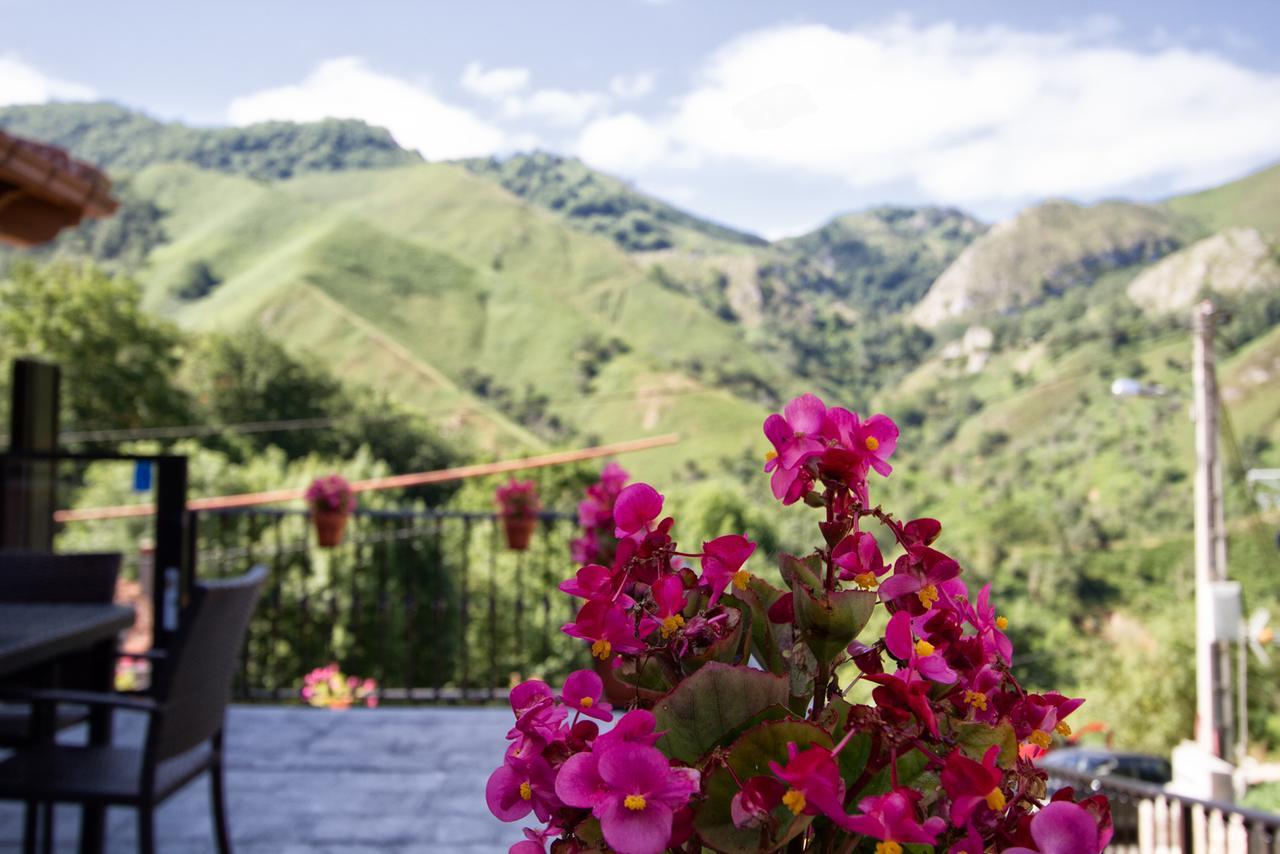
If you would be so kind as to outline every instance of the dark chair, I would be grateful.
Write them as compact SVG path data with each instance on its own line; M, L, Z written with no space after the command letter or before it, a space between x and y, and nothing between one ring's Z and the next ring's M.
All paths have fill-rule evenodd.
M3 549L0 553L0 602L88 603L103 604L112 602L121 562L119 553L70 553L56 554ZM33 736L29 706L0 706L0 747L11 747L28 743ZM101 674L93 674L90 669L96 665L91 656L73 656L58 662L57 683L60 688L87 689L101 682ZM84 709L58 709L56 729L64 729L87 718ZM49 675L43 667L39 673L14 674L5 681L35 687L48 681Z
M167 656L157 663L150 697L67 691L33 691L23 697L38 704L67 702L137 711L149 715L142 749L41 744L22 749L0 764L0 799L102 806L133 806L138 812L139 852L150 854L154 851L154 808L206 770L211 775L212 815L219 852L229 854L230 844L225 812L223 776L223 732L225 715L250 618L267 572L258 566L238 579L197 584ZM34 850L34 838L25 841L28 851Z

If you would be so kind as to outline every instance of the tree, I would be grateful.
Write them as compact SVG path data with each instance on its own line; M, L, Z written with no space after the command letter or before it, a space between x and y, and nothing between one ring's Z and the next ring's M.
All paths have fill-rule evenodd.
M190 399L174 382L182 340L177 328L142 311L140 287L128 277L110 275L92 264L78 265L60 262L41 267L26 263L16 264L0 283L0 351L6 360L26 356L57 363L63 371L64 428L83 430L186 424L192 416Z

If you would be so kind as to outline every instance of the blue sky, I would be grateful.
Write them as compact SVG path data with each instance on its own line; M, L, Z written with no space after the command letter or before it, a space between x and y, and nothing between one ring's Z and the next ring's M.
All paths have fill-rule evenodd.
M387 126L401 143L433 159L541 148L573 154L695 212L770 236L801 232L838 213L880 203L957 205L996 220L1044 196L1153 198L1217 183L1280 159L1280 2L1129 2L1064 4L1013 2L752 2L748 0L577 0L434 2L31 3L0 0L0 104L102 97L163 117L208 125L349 115Z

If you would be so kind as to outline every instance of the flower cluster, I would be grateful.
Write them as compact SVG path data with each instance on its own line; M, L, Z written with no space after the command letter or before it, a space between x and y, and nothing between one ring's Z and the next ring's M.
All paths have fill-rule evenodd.
M522 820L531 812L547 826L540 830L525 830L526 840L512 847L513 854L544 852L546 841L572 829L581 838L600 838L617 851L659 852L690 837L692 812L687 803L699 789L700 773L694 769L672 765L654 745L658 738L654 714L637 708L628 712L605 734L596 722L613 722L612 707L603 700L603 680L594 672L585 670L571 673L557 697L542 680L526 681L511 692L510 701L517 721L506 737L511 741L503 764L489 777L485 792L490 812L504 821Z
M370 708L376 708L378 704L377 683L373 678L361 679L357 677L344 675L335 662L326 666L316 668L305 675L301 695L302 699L310 705L315 707L335 709L345 709L357 704L362 704Z
M356 498L348 481L340 475L332 474L314 479L305 492L305 499L314 510L321 511L352 513L356 507Z
M541 505L536 485L532 480L518 481L512 478L505 484L499 486L495 493L495 500L501 515L508 517L527 518L536 516L541 509Z
M614 535L613 507L618 495L630 477L629 473L614 461L604 467L598 481L587 488L585 499L578 504L579 524L583 531L581 536L572 541L570 548L572 560L581 565L612 562L617 541Z
M524 683L511 693L517 719L506 763L490 780L490 808L512 821L533 811L545 825L511 850L531 854L557 839L556 851L597 850L602 841L621 854L653 854L687 845L742 852L860 850L901 854L906 846L930 846L950 854L1015 851L1097 854L1112 837L1109 805L1100 795L1075 803L1068 789L1047 798L1046 776L1032 761L1056 736L1070 736L1068 718L1083 702L1054 692L1028 692L1013 677L1008 622L991 604L989 585L972 596L957 560L936 548L942 525L931 518L900 521L870 501L868 477L889 475L899 430L885 415L866 418L804 394L763 425L773 448L765 459L773 493L784 505L800 504L820 511L820 546L806 556L779 555L781 588L744 568L756 546L740 535L719 536L694 553L678 550L661 493L644 483L620 489L611 509L615 554L583 566L560 589L584 602L564 631L588 644L593 657L627 688L629 711L603 735L594 722L579 719L599 703L601 680L586 670L573 675L558 701L541 682ZM877 609L884 610L884 633L859 639Z

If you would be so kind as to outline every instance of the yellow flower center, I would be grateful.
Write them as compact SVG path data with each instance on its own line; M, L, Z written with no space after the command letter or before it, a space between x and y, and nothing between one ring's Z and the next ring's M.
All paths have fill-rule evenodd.
M795 815L799 815L806 807L806 800L804 794L800 791L796 789L790 789L782 796L782 801Z
M519 789L520 797L526 801L530 800L532 796L532 791L530 783L526 781L521 783Z
M734 574L732 578L733 586L739 590L746 590L752 577L751 573L742 568Z
M771 461L777 458L778 454L776 450L771 449L766 452L765 457L766 463Z
M624 805L628 810L637 811L645 809L647 804L645 797L639 794L627 795L624 801Z
M583 697L580 702L580 706L583 708L589 708L593 706L594 702L593 698L589 697Z
M667 617L661 623L660 631L663 638L668 638L684 625L684 619L682 615L677 613Z
M915 645L915 652L921 657L926 657L934 654L935 648L932 644L924 640L918 640Z
M1046 749L1052 744L1052 738L1050 734L1042 730L1036 730L1029 736L1028 741L1033 744L1041 748Z
M897 842L891 840L888 840L877 843L875 850L875 854L902 854L903 850L902 846Z
M1006 630L1009 624L1009 622L1007 618L1003 616L998 616L995 621L997 628L1002 631Z
M980 692L970 690L966 690L964 694L964 702L971 707L979 710L984 711L988 708L988 699L986 695Z
M610 657L612 650L611 642L601 639L594 642L591 647L591 652L593 656L603 661Z
M853 580L858 587L867 590L874 589L878 584L878 580L873 572L864 572L854 576Z
M1070 726L1065 722L1060 722L1056 725L1055 730L1057 733L1065 738L1071 736L1072 730Z
M923 607L930 608L938 600L939 596L937 588L934 584L929 584L916 593Z
M988 807L994 811L999 812L1005 809L1007 803L1005 795L998 786L986 795L985 800Z
M875 437L867 436L864 443L867 451L876 451L879 447L879 442Z

